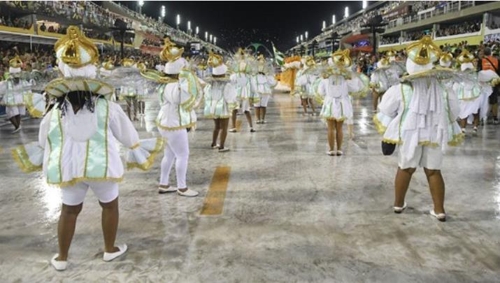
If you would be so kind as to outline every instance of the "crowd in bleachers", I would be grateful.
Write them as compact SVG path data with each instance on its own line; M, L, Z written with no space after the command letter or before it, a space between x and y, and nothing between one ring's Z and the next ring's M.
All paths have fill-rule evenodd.
M436 31L436 36L440 37L445 36L450 36L460 34L462 34L478 32L481 30L481 20L476 20L474 21L467 21L447 26L443 24L439 26L441 27Z

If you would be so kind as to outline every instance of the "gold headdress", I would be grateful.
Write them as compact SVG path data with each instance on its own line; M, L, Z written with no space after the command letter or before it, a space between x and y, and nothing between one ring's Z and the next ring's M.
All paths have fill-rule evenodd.
M265 58L261 53L259 56L258 54L257 60L261 62L265 62Z
M453 55L450 53L443 53L440 57L440 61L442 61L444 63L448 63L452 61L453 59Z
M386 52L386 56L390 57L394 57L396 56L396 52L395 51L391 49L392 50L390 50Z
M141 71L145 71L147 70L147 66L143 63L141 62L137 64L137 68Z
M21 67L23 63L19 56L17 54L14 58L9 61L9 66L13 68L19 68Z
M115 66L114 67L113 60L109 59L111 60L109 60L103 64L103 68L107 70L113 70Z
M314 57L310 56L306 56L305 59L305 64L307 67L311 67L315 65L315 62Z
M55 44L55 50L58 58L64 63L74 68L79 68L87 65L92 64L98 61L98 50L96 46L83 34L77 26L68 26L66 35L59 39Z
M171 62L181 58L182 55L184 51L184 48L178 48L173 42L172 43L168 37L164 39L165 46L163 49L160 54L160 59Z
M469 53L470 52L466 49L464 49L461 54L457 58L460 63L469 63L473 62L474 58L474 55Z
M426 35L420 40L416 42L409 45L406 50L408 55L408 58L418 65L426 65L434 62L438 60L441 53L440 49L437 45L433 43L431 37Z
M134 60L129 58L126 58L122 60L121 65L124 67L131 67L135 64Z
M213 53L214 52L210 51L207 63L210 66L214 68L220 66L224 63L223 58L221 55Z
M351 66L352 62L351 58L350 57L350 51L347 49L343 50L339 50L333 53L332 56L333 62L338 66L344 67L348 67Z

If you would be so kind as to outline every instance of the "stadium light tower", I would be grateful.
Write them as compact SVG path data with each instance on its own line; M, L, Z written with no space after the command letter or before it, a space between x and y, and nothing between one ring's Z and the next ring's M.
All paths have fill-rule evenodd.
M336 22L336 15L333 15L332 18L332 24L335 24Z
M200 34L199 33L199 28L197 25L195 31L196 35Z
M217 37L214 37L214 45L216 45L217 39Z
M296 39L297 44L300 43L299 36L297 36Z
M344 18L348 18L349 16L349 7L346 6L345 9Z
M367 0L363 0L362 3L362 8L365 9L366 9L368 5L368 1Z
M139 14L142 14L142 8L144 4L144 1L140 0L141 1L138 1L139 10Z
M303 42L303 35L301 33L300 37L300 41Z
M161 9L161 17L164 18L165 18L166 14L166 10L165 6L162 6Z
M212 34L210 34L209 37L209 41L212 42L213 38Z
M305 38L307 41L308 37L308 32L306 30L305 34Z
M208 41L208 32L205 32L205 41Z
M323 31L326 27L326 21L323 21L322 27Z
M188 32L191 31L191 22L189 21L188 20L187 25Z
M178 30L179 28L179 26L181 22L180 15L181 14L177 14L176 20L177 28Z

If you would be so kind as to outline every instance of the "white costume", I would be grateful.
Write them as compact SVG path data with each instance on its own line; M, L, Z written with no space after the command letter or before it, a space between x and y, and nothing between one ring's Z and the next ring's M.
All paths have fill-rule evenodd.
M9 69L10 76L8 80L0 82L0 93L2 97L0 104L6 106L6 110L7 118L11 118L18 115L26 115L26 108L25 104L24 97L30 93L31 93L31 84L27 81L23 80L19 80L17 84L14 81L14 77L19 78L22 69L18 66L16 64L14 68L12 65L15 59L11 59L11 66Z
M215 119L223 119L230 118L233 110L237 108L236 89L230 80L225 76L227 69L227 65L223 64L212 69L212 77L204 77L207 84L204 89L204 99L205 103L204 112L205 117Z
M352 121L353 113L353 109L350 97L348 96L352 93L358 93L368 89L368 82L363 81L358 74L348 69L350 67L351 63L348 50L343 51L338 51L333 54L333 66L329 68L319 83L317 88L318 100L322 101L323 105L320 114L322 118L329 120L343 121L347 119Z
M314 98L316 94L315 93L313 83L319 83L318 79L317 68L314 63L314 59L312 57L306 58L303 62L303 68L298 71L296 78L295 85L296 85L295 89L300 97L301 99L305 99Z
M253 73L254 73L251 77L251 87L255 97L260 97L260 100L253 104L256 107L267 107L270 97L272 93L272 88L276 86L277 84L272 71L272 66L270 66L262 55L260 55L257 61L253 62Z
M160 186L170 186L169 177L174 161L175 161L177 184L177 188L182 189L187 188L186 179L189 154L189 146L187 129L194 127L197 119L194 108L200 101L202 97L202 90L197 77L193 72L185 69L187 65L187 61L181 57L184 48L175 47L173 43L167 38L165 42L165 47L159 56L164 60L168 60L164 72L170 77L170 81L162 85L158 88L160 96L161 109L157 119L157 125L162 136L166 138L168 142L165 150L165 154L161 164ZM189 189L185 195L179 190L179 194L187 196L195 196L199 194ZM171 190L175 192L176 188Z
M231 61L231 69L233 73L230 77L231 81L235 82L236 86L237 96L239 103L239 109L240 113L246 112L250 111L250 105L258 102L260 98L257 94L252 92L251 83L251 65L252 61L249 55L240 50L235 56L235 60Z
M385 94L379 106L380 112L373 118L378 130L384 135L383 142L399 145L399 165L400 169L415 168L419 166L437 170L441 168L443 150L449 145L456 145L461 141L462 135L456 120L459 110L457 98L452 90L444 88L439 79L451 73L445 70L440 71L432 70L432 63L438 59L439 54L438 49L429 37L424 37L423 43L418 42L408 47L409 56L406 67L410 76L403 77L404 81L389 88ZM433 46L433 49L428 49L426 53L428 57L421 57L418 51L421 46Z

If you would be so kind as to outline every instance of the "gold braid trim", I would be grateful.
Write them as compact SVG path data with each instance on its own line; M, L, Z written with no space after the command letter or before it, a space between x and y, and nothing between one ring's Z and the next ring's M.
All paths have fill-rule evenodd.
M402 141L401 140L397 141L399 140L394 140L385 138L384 137L382 141L389 144L401 145L402 143Z
M388 128L384 126L378 118L377 115L374 115L373 120L376 129L379 134L383 135L387 129Z
M131 150L133 150L139 147L140 147L140 143L138 143L130 147Z
M166 127L161 125L161 124L157 122L157 127L163 130L170 131L174 131L183 129L190 128L194 127L196 124L195 122L189 124L176 127Z
M136 162L127 162L127 170L132 170L130 169L136 168L145 171L149 170L152 166L155 160L158 153L163 149L165 142L163 138L157 138L156 144L154 149L150 152L150 155L144 163L140 164Z
M458 146L463 142L465 135L462 133L458 133L460 134L453 135L452 140L448 142L448 145L451 146Z
M73 178L72 180L63 182L56 182L52 183L47 181L47 184L52 185L56 185L60 187L74 186L78 183L86 181L95 182L111 182L118 183L122 181L123 177L114 178L110 177L97 178L83 177L79 177L77 178Z
M11 154L14 160L21 170L25 173L29 173L42 170L43 165L36 165L32 163L29 159L28 155L24 146L20 146L11 150Z

